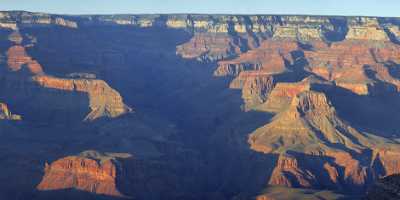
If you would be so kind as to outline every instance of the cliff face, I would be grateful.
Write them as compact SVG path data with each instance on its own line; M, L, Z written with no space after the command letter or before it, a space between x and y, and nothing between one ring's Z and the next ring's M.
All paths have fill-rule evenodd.
M122 177L117 177L118 172L116 171L123 166L117 166L117 159L121 159L118 154L107 154L103 155L97 152L87 151L89 152L84 152L80 155L76 156L69 156L55 161L49 165L46 162L45 173L41 182L37 187L38 190L59 190L72 188L98 194L113 196L123 196L117 187L117 179ZM122 159L127 159L128 155L122 155Z

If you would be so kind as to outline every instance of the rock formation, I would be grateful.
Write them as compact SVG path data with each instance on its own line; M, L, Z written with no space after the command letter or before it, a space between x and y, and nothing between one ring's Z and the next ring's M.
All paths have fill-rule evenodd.
M71 75L65 78L59 78L46 74L42 66L35 60L27 54L25 46L20 45L23 39L19 31L14 31L9 37L10 41L15 43L15 45L10 47L7 52L7 64L8 70L12 73L17 73L20 71L27 71L31 74L28 75L31 82L40 88L45 89L59 90L74 93L85 93L88 97L88 102L90 109L90 113L86 115L84 120L91 121L103 117L114 118L132 111L132 109L125 105L122 98L119 93L108 85L105 81L85 76L77 76L77 73ZM34 88L33 86L27 86L30 90ZM26 85L29 82L25 82Z
M283 111L276 115L270 123L258 129L249 136L249 141L252 149L265 153L275 153L280 155L268 184L292 187L330 188L340 189L348 185L361 187L375 177L397 173L399 159L391 154L397 155L400 147L396 142L364 133L359 132L338 117L335 110L324 94L311 91L307 91L298 94L293 98L291 104ZM363 161L359 157L367 157L368 162Z
M10 112L10 110L9 110L7 105L3 103L0 103L0 120L20 120L23 118L19 115L17 115Z
M90 79L73 79L59 78L48 76L36 76L32 78L37 84L44 88L56 89L64 91L81 93L82 92L87 94L89 98L89 104L91 112L87 115L85 119L90 121L102 117L107 117L114 118L133 110L124 104L122 98L119 93L110 87L107 83L102 80Z
M268 74L262 74L262 72L241 72L240 75L235 78L230 84L230 88L235 89L242 89L242 97L244 101L245 105L245 110L248 110L263 103L271 91L274 85L273 77Z
M55 161L49 165L46 162L45 173L41 182L37 187L38 190L59 190L72 188L98 194L113 196L124 196L117 188L118 177L119 172L117 171L123 166L118 166L118 159L128 159L132 156L128 154L119 154L107 153L103 154L93 151L87 151L75 156L69 156Z

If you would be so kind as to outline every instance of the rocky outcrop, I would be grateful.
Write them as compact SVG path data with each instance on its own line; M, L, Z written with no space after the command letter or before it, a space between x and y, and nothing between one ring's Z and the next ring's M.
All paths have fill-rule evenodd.
M77 156L69 156L55 161L49 165L46 162L45 173L42 180L37 187L38 190L46 191L51 190L76 189L98 194L123 197L124 196L117 188L118 177L118 170L123 167L118 165L118 159L128 159L132 156L128 154L117 154L107 153L103 154L93 151L86 151Z
M86 117L85 120L89 120L89 121L104 117L114 118L133 110L124 104L122 98L118 92L113 89L105 82L101 80L93 79L70 79L58 78L50 76L36 76L32 79L42 87L46 88L79 93L86 93L89 98L89 104L91 111Z
M252 50L240 55L239 57L231 60L225 60L218 62L218 66L213 75L220 76L236 76L242 71L249 71L253 70L260 71L271 74L277 74L285 72L287 70L287 63L291 58L290 52L297 49L297 43L293 42L278 41L270 40L264 40L258 49Z
M289 150L298 150L304 152L319 152L329 148L329 143L334 144L342 144L354 151L360 151L362 148L360 144L368 145L368 140L361 134L337 117L335 111L332 107L324 94L310 91L297 94L292 100L290 106L276 116L272 122L263 127L258 129L249 136L249 141L253 149L259 151L266 153L283 152Z
M177 54L181 55L184 59L193 59L213 61L223 59L239 53L240 53L240 48L233 43L233 39L226 35L222 34L195 33L195 34L190 40L190 41L181 45L177 46Z
M249 142L253 150L265 153L275 153L280 155L268 184L295 187L328 188L339 189L348 186L353 186L359 189L377 177L398 173L399 159L395 156L400 147L396 142L390 140L360 132L338 117L334 109L324 94L311 91L307 91L296 95L287 109L279 114L268 124L258 129L249 136Z
M9 110L7 105L3 103L0 103L0 120L20 120L23 118L19 115L18 115L11 113L11 111Z
M254 72L241 72L240 75L235 78L230 84L230 88L235 89L242 89L242 99L244 100L245 110L249 110L265 102L267 97L273 88L274 84L273 77L266 73L253 71Z
M275 84L275 86L270 93L268 97L264 103L258 107L258 110L260 110L268 112L279 112L287 108L294 97L302 92L307 91L309 91L311 87L311 83L310 79L306 78L300 82L291 83L279 82Z

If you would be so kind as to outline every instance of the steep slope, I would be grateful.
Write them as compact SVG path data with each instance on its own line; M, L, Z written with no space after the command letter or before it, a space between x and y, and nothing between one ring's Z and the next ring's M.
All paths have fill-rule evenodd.
M369 146L367 138L343 122L336 114L334 109L324 94L311 91L300 93L293 98L289 107L284 111L278 114L270 123L251 134L249 140L252 146L252 148L267 153L279 152L298 149L302 152L322 152L330 145L342 145L354 151L360 151L361 146Z
M400 160L389 154L398 155L400 146L397 142L365 133L360 132L338 117L335 110L324 94L312 91L307 91L296 95L287 109L276 115L271 122L253 132L249 137L249 142L253 150L265 153L274 153L280 155L269 182L272 185L280 185L294 187L323 187L341 189L348 185L352 185L355 189L369 183L375 177L397 173L398 165L394 166L390 163L396 163ZM382 160L392 160L387 164Z

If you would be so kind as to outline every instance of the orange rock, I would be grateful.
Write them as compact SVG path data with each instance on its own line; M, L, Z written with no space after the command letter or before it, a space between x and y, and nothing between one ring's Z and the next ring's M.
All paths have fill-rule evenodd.
M7 63L10 70L15 71L19 71L24 66L26 66L31 73L36 74L43 74L43 70L39 63L31 58L32 57L28 56L26 52L24 47L19 45L15 45L10 48L7 52Z
M41 87L55 89L74 92L82 92L87 94L89 98L89 104L91 111L86 117L85 119L90 121L102 117L108 117L113 118L132 111L132 109L124 104L123 100L119 93L110 87L107 83L102 80L94 79L63 79L45 75L33 77L33 80L41 86Z
M218 62L218 68L215 70L214 75L219 76L228 76L226 75L236 76L243 71L258 70L264 73L275 74L281 73L287 70L285 60L291 60L290 52L296 50L298 47L296 41L287 41L265 40L258 48L249 51L232 60L222 61Z
M235 51L237 52L231 52L230 45L233 43L232 38L225 34L205 33L196 33L190 41L181 45L177 46L177 53L184 58L189 59L193 59L203 57L206 57L202 59L217 60L222 59L229 56L233 53L239 53L240 49L236 48Z
M106 154L102 155L96 152L85 152L78 156L69 156L55 161L49 165L46 162L45 173L42 180L37 187L38 190L59 190L72 188L98 194L114 196L125 196L117 189L117 182L118 178L117 173L118 168L114 160L118 158ZM95 154L94 158L92 155L88 156L85 154ZM124 156L125 158L130 156Z
M267 97L273 88L274 84L273 77L267 73L259 71L243 71L230 84L230 88L238 89L242 89L242 97L245 103L245 110L249 110L265 102Z

